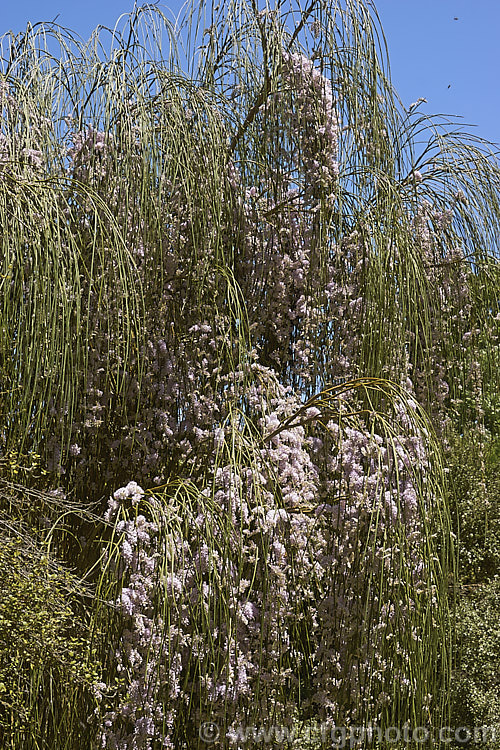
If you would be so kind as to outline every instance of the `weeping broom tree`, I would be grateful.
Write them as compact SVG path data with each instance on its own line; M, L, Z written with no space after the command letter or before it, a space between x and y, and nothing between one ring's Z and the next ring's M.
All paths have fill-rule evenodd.
M454 571L440 448L450 429L478 423L496 386L491 370L498 333L498 167L486 144L442 123L405 111L392 89L378 19L362 2L313 0L304 11L294 4L262 8L240 0L212 6L194 3L173 27L155 5L138 8L114 30L98 29L86 44L59 27L29 27L24 35L3 37L0 150L2 447L5 489L3 538L10 543L22 515L24 556L47 555L75 620L61 614L53 630L75 639L83 679L38 657L39 678L22 682L13 699L2 700L2 731L12 747L181 747L238 745L249 726L281 726L290 740L303 722L325 722L318 744L332 742L324 726L437 726L445 723L451 649L448 601ZM26 507L11 471L23 471L24 491L39 491L41 500ZM217 724L216 737L199 735L205 721Z

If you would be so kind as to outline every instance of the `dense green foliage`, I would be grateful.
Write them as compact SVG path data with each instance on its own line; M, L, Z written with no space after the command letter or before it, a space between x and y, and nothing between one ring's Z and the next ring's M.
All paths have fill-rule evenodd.
M454 439L449 451L449 476L455 527L459 540L459 570L456 608L457 628L456 660L452 684L453 708L451 713L456 726L494 726L498 740L488 746L499 747L500 717L500 465L498 426L496 422L493 434L479 434L473 431Z
M0 534L0 733L2 747L9 748L59 746L59 737L82 730L75 726L75 705L87 702L100 673L92 659L94 651L82 607L86 592L79 580L53 558L50 541L54 530L34 528L29 521L60 506L57 497L29 490L4 478L0 482L1 493ZM11 462L7 470L3 464L4 473L17 473L15 463Z

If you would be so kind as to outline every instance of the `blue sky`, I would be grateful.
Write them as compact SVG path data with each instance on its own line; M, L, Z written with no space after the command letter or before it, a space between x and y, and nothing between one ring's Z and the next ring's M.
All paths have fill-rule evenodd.
M500 0L374 0L388 43L392 78L404 104L408 106L420 97L428 99L420 110L428 114L445 114L460 118L464 124L476 126L473 133L500 144L500 88L498 82L500 70ZM97 24L113 27L118 17L132 9L132 0L86 0L80 3L64 0L14 0L5 4L0 15L0 34L10 30L18 32L24 29L28 21L32 22L52 20L59 14L57 22L86 38ZM177 12L181 6L181 0L173 0L163 4Z
M404 104L408 106L420 97L426 97L427 103L421 110L428 114L443 114L460 116L463 123L476 126L472 132L500 145L500 0L375 0L388 45L392 80Z

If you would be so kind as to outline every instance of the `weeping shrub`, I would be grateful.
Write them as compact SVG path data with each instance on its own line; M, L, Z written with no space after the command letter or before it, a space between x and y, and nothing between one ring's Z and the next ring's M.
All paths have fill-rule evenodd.
M253 2L192 5L173 27L155 6L136 8L120 29L98 29L86 44L54 26L3 38L0 153L2 408L1 451L38 452L47 474L26 481L45 490L60 486L68 506L48 512L58 530L60 514L69 521L50 543L53 556L73 566L94 592L80 601L93 659L101 668L91 696L75 702L75 719L54 747L77 747L83 732L89 745L114 748L197 747L202 722L217 722L219 748L238 744L238 727L267 724L291 727L314 719L332 724L445 725L452 645L448 593L454 574L451 526L440 451L451 430L480 422L496 397L490 346L498 340L498 166L485 143L402 108L390 84L377 20L362 2L315 0L306 8L258 8ZM186 73L175 43L183 32L188 46ZM417 153L414 143L423 130L430 142ZM66 711L57 699L51 711Z

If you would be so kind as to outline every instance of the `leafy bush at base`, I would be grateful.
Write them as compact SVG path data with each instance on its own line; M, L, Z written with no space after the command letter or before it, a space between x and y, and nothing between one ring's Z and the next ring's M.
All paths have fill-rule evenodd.
M17 747L30 748L47 747L61 749L74 731L74 703L87 702L90 710L91 688L96 679L95 668L88 660L88 644L68 602L68 591L74 583L71 576L49 563L47 557L34 547L27 551L24 539L3 537L0 541L0 734L3 748Z
M496 734L496 743L487 749L500 748L500 579L487 584L482 584L460 596L457 618L457 661L452 684L452 697L453 701L452 718L455 726L485 726L494 727Z
M455 726L492 726L496 731L496 744L488 746L500 748L500 481L499 437L471 432L452 441L449 466L452 507L459 540L459 585L456 604L456 662L451 686L452 720Z

